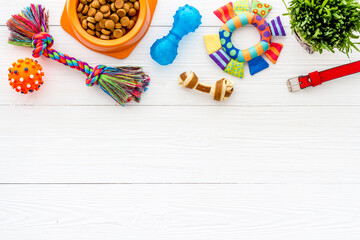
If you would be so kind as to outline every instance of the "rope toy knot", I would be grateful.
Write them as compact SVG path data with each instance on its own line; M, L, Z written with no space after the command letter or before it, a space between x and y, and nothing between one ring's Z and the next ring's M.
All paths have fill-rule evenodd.
M95 86L93 85L98 85L98 82L100 78L102 73L105 71L106 67L107 66L101 65L99 65L94 68L93 68L91 73L86 80L86 85L90 87Z
M52 36L49 33L45 32L41 32L41 33L34 35L34 36L32 40L33 41L32 44L34 48L33 53L33 57L37 58L43 55L44 51L51 48L54 42L54 40Z

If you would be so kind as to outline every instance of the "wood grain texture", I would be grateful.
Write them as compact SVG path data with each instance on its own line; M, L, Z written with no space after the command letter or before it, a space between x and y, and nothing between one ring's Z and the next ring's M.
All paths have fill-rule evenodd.
M341 183L360 183L359 170L360 123L355 120L360 113L360 107L331 107L217 107L213 106L155 107L66 107L0 107L4 124L0 124L0 150L2 157L0 164L0 182L69 183L175 183Z
M272 239L281 240L358 240L360 235L360 162L359 83L357 74L294 94L287 93L285 81L290 77L347 63L347 57L341 54L308 55L290 34L289 23L286 16L282 18L289 37L274 39L286 45L277 64L252 77L245 68L246 77L241 81L221 72L207 55L202 38L204 34L216 33L221 25L211 11L230 0L160 0L152 25L148 33L129 58L120 60L94 53L77 42L62 30L59 21L65 1L51 0L42 1L50 11L51 34L56 38L54 47L58 50L86 61L91 65L142 65L152 78L151 86L140 104L130 104L124 108L119 107L97 87L90 88L85 86L82 74L44 58L38 59L45 69L46 81L41 90L35 94L24 96L13 92L6 80L7 68L17 59L31 56L31 50L7 45L8 31L4 25L10 15L19 11L34 0L12 0L0 7L0 70L3 74L0 91L0 239L13 240L62 240L66 239L109 240L121 239L138 240L148 239L231 240L245 239L264 240ZM183 39L176 62L172 66L160 67L150 59L149 49L153 42L167 33L173 21L172 16L178 7L187 3L196 6L203 16L203 24L196 32ZM227 76L236 83L234 95L225 103L212 102L207 95L198 94L176 86L179 73L189 70L195 71L202 81L212 82ZM233 41L240 48L246 48L258 41L256 30L245 26L234 34ZM274 7L268 19L284 13L285 9L281 0L268 0ZM352 53L351 60L359 59L360 53Z
M299 240L307 239L330 240L357 240L360 233L360 198L359 185L335 185L331 186L313 185L199 185L88 185L11 186L0 186L0 192L5 194L0 198L0 235L3 239L12 240L23 239L24 235L29 240L42 240L85 239L94 240L103 239L107 240L120 239L157 239L162 240L177 239L217 240L224 239L237 240L242 238L259 240L276 239Z

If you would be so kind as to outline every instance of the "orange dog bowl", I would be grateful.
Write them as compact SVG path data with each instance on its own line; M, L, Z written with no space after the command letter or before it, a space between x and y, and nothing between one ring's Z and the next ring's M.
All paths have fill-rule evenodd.
M78 0L67 0L61 19L61 25L66 32L67 32L81 43L90 49L109 56L122 59L128 57L133 50L144 36L150 26L151 21L157 4L157 0L139 0L140 6L138 19L133 29L121 38L113 40L103 40L89 35L82 27L78 18L76 8L77 10Z

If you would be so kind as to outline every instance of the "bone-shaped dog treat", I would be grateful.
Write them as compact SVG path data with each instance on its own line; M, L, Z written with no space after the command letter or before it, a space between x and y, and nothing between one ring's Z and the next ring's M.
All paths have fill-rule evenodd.
M224 101L228 99L226 98L229 98L233 92L233 82L227 79L222 79L218 81L215 84L211 85L198 82L198 78L194 72L190 71L191 72L185 72L181 74L178 81L180 86L185 87L191 89L195 89L201 92L207 93L211 95L215 101Z

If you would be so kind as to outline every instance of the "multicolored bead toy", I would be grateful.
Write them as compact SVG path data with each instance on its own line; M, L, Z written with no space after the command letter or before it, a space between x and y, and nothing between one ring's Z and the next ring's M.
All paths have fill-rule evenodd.
M44 73L42 72L42 68L40 64L32 59L27 58L25 59L20 59L16 62L13 63L11 68L9 68L9 72L8 77L10 86L18 92L20 92L23 94L31 93L35 91L38 91L40 87L43 83L43 79Z
M249 11L248 0L241 0L233 3L231 2L213 12L224 24L218 34L209 35L205 35L204 39L207 50L210 57L223 71L240 78L243 78L244 74L244 66L245 62L249 63L250 74L253 75L269 67L269 64L265 61L261 55L265 53L265 54L271 62L275 64L282 49L283 45L279 43L272 43L272 36L286 36L280 17L278 17L270 22L270 24L264 19L273 7L257 0L252 0L252 12ZM260 42L254 46L244 50L237 49L232 43L231 38L234 31L239 28L249 24L251 24L256 27L260 34Z

